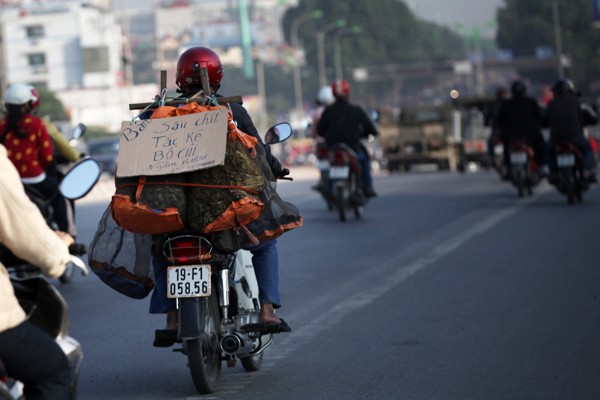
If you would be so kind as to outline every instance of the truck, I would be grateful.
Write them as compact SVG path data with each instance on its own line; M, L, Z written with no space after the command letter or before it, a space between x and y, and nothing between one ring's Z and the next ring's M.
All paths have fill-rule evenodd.
M442 170L446 169L464 171L465 163L460 133L461 113L449 105L419 105L410 107L404 107L394 111L382 112L379 124L380 142L383 152L384 163L388 171L409 171L415 167L425 165L432 165Z

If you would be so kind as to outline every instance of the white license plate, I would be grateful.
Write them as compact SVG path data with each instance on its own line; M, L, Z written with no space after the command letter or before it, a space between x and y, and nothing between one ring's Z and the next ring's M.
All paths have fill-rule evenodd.
M349 166L345 166L339 167L334 166L329 168L329 175L330 179L345 179L349 177Z
M208 297L211 293L211 286L210 281L211 272L210 265L187 265L183 266L172 266L167 268L167 297L171 298L192 297Z
M571 167L575 165L575 158L573 154L561 154L557 155L557 166L560 167Z
M330 164L329 161L325 160L319 160L317 165L319 170L324 171L328 169L329 169Z
M510 154L510 158L511 164L516 164L520 165L526 163L527 159L527 156L525 152L511 152Z

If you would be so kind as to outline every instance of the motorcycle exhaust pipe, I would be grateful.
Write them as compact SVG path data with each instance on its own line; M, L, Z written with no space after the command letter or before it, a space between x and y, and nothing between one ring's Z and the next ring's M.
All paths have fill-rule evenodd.
M246 354L252 351L253 347L252 342L243 335L238 333L233 332L227 334L221 339L220 344L221 348L223 352L229 355L235 355Z

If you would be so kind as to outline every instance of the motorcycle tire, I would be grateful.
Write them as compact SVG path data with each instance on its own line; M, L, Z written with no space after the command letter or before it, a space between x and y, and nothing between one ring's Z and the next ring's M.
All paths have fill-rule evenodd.
M204 330L198 338L192 339L184 340L185 353L187 354L190 371L194 385L199 394L210 394L216 391L220 380L221 366L221 351L219 343L219 328L221 323L219 311L219 302L217 292L213 291L210 296L203 301L204 305Z
M561 171L561 179L563 183L564 187L564 191L567 197L567 202L570 206L575 203L575 183L572 172L571 170Z
M347 189L344 185L336 186L335 191L336 206L338 210L338 213L340 221L344 222L347 220L346 211L346 202L347 194L346 196Z
M253 356L246 357L240 358L241 363L246 372L254 372L259 370L262 364L263 358L263 353L261 352L260 354Z

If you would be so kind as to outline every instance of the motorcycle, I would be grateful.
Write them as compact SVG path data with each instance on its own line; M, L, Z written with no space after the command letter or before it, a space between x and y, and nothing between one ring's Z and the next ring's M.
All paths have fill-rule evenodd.
M342 143L337 143L329 148L328 161L329 159L328 187L330 191L328 195L333 199L333 203L338 212L339 217L341 221L346 221L348 213L352 211L356 219L361 219L363 212L363 208L367 201L367 199L362 189L361 178L361 169L360 162L356 153L348 146Z
M581 150L567 139L558 143L555 147L556 160L557 170L556 181L555 185L559 192L566 195L568 204L573 204L582 201L582 193L588 189L590 184L584 175Z
M510 144L509 160L510 158L510 179L513 185L517 188L519 197L523 197L525 194L532 195L532 188L540 182L542 178L539 168L534 156L534 152L531 146L524 141L516 141Z
M59 190L67 202L74 204L75 200L83 197L88 194L100 178L101 172L99 164L94 160L90 158L84 158L73 165L63 177L59 185ZM53 218L52 196L49 198L29 185L25 185L25 191L32 202L38 206L50 227L56 230L57 226ZM73 276L74 270L70 265L64 274L58 279L63 283L70 283ZM86 252L72 246L70 248L71 254L81 256ZM74 224L74 207L72 207L72 216ZM85 187L85 191L80 190L83 184Z
M236 366L238 358L247 372L260 370L265 349L272 345L274 332L259 322L260 305L258 297L258 286L252 263L252 254L244 249L233 253L225 251L214 245L210 236L198 233L172 233L164 237L162 250L167 262L167 297L177 299L178 326L176 343L182 343L182 348L174 350L186 355L194 387L201 394L215 393L219 385L222 361L226 362L228 367ZM293 130L289 124L283 123L269 129L265 138L266 143L271 144L280 142L290 137Z
M55 339L57 343L64 352L70 364L70 400L76 399L78 377L83 355L80 343L69 335L69 322L68 305L60 293L41 272L37 267L17 258L4 247L2 261L7 268L17 299L27 315L27 319ZM100 168L94 160L86 159L79 162L65 175L59 189L65 198L74 200L85 196L95 184L99 176ZM0 400L12 400L23 399L23 384L7 375L6 369L0 359ZM85 277L89 272L87 265L78 257L71 255L71 260L68 265L65 274L70 273L69 281L75 269L79 269ZM50 208L43 208L42 212L51 212Z

